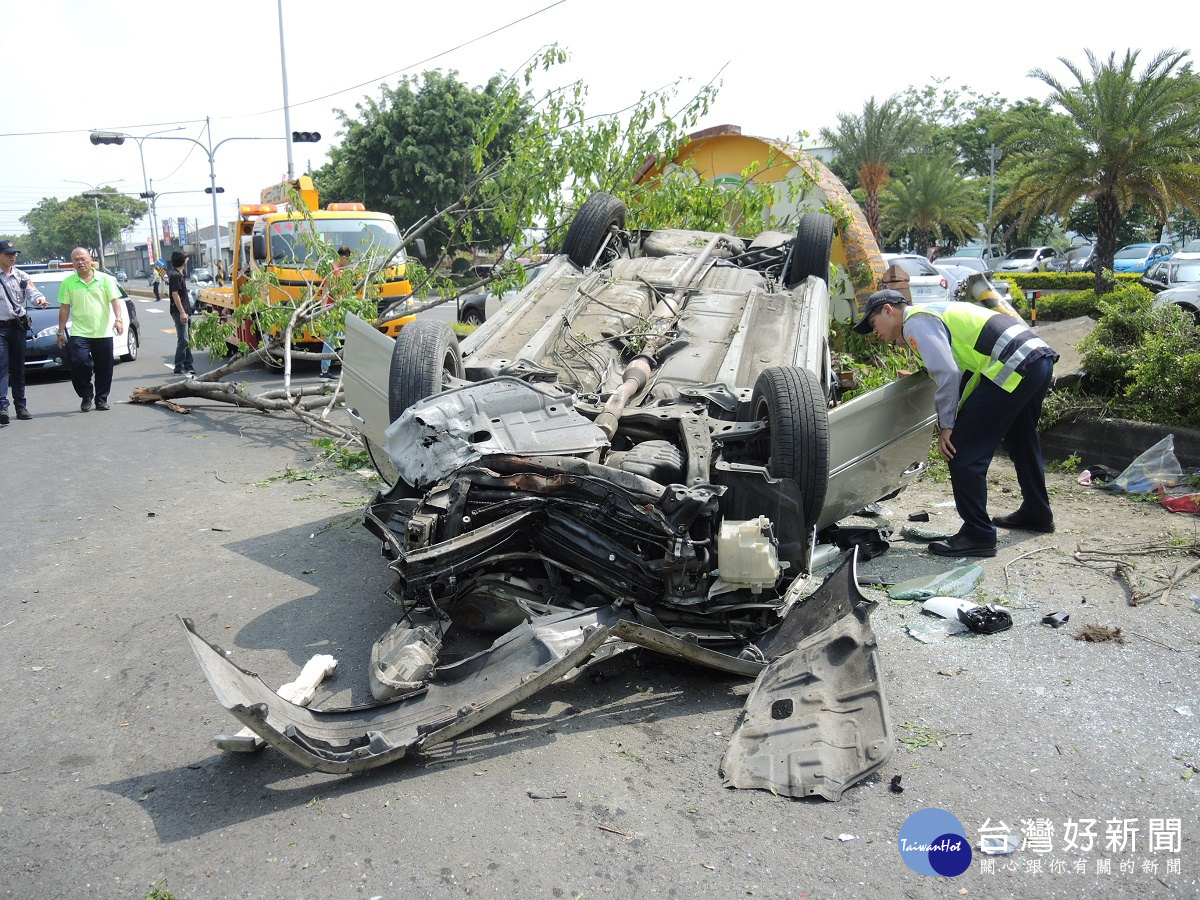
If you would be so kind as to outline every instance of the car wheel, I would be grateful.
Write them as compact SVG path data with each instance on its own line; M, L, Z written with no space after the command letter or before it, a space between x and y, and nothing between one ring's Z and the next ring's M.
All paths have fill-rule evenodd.
M137 329L130 328L128 332L128 341L127 352L121 355L122 362L131 362L136 360L138 354L139 338Z
M801 217L783 281L789 289L804 281L812 274L828 284L830 256L834 232L834 221L831 216L819 213L806 213Z
M477 327L485 323L485 314L479 307L470 307L463 310L458 320L463 324L469 326Z
M441 392L450 377L460 378L464 377L464 367L456 336L448 323L430 320L417 320L401 328L395 341L391 360L388 398L390 420L394 421L407 409L420 400Z
M766 437L757 449L758 463L764 464L771 476L796 480L802 493L805 528L810 528L815 524L824 505L828 486L829 466L829 432L827 402L818 377L810 370L792 367L772 367L764 370L756 381L751 404L751 420L766 420L770 426Z
M592 265L613 228L623 229L626 218L626 207L618 198L603 192L595 192L580 207L568 229L562 251L580 268Z

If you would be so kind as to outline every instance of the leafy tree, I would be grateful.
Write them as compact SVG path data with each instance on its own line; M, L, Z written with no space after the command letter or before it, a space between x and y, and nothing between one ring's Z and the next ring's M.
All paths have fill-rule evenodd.
M677 217L712 215L710 188L695 191L697 211L687 212L687 193L671 186L669 202L635 203L649 189L633 182L649 158L673 159L717 91L711 84L681 103L675 86L645 94L619 117L588 119L585 113L586 89L581 83L546 94L533 106L512 81L497 84L493 102L478 121L460 158L461 180L444 207L423 211L424 220L404 234L406 244L439 228L451 250L477 239L473 224L486 219L499 237L501 254L506 260L558 242L576 207L595 190L608 190L634 202L626 227L636 228L639 211L653 209L655 216L669 207ZM324 355L293 348L291 338L308 332L314 336L336 334L347 310L371 316L379 266L328 283L331 304L326 306L320 279L333 268L333 248L316 239L310 248L315 279L295 300L272 291L271 275L261 270L250 279L249 302L224 321L211 314L193 328L193 344L206 346L215 359L222 356L239 323L251 318L264 340L258 348L197 378L136 390L133 398L143 403L197 396L262 410L289 409L309 426L351 442L358 437L328 421L328 414L340 397L340 388L324 398L289 382L291 359L321 359ZM280 359L284 374L284 388L251 395L245 386L220 381L252 363ZM416 295L424 303L406 304L400 314L414 313L447 299L430 279L420 284L423 267L409 261ZM524 268L511 261L500 271L497 289L514 286L524 279ZM760 210L751 191L745 200L730 204L729 194L718 192L722 210ZM552 64L561 54L553 47L535 65ZM515 121L518 126L506 137L503 126ZM529 231L530 222L540 223L536 233Z
M94 199L77 195L60 202L57 198L45 198L19 220L30 229L21 249L30 258L69 257L70 251L79 246L96 249L97 231L97 213ZM148 205L142 201L119 193L112 186L104 186L100 191L104 196L99 199L99 222L105 243L115 240L122 232L147 213Z
M831 147L841 163L854 169L859 187L866 193L864 212L875 239L880 243L879 196L890 180L892 167L918 136L918 120L906 110L898 97L894 94L879 105L873 96L865 104L861 115L839 113L837 130L821 129L821 138Z
M926 253L934 240L952 237L964 241L977 234L982 211L979 205L977 186L974 181L963 177L954 161L941 154L916 154L906 159L904 173L891 181L881 197L883 218L889 229L889 240L894 240L904 232L915 232L916 245L920 252Z
M1161 222L1179 205L1195 211L1200 200L1200 82L1192 71L1185 51L1168 50L1157 54L1139 75L1134 72L1139 53L1130 49L1119 62L1113 53L1104 61L1088 50L1090 73L1061 58L1076 83L1068 86L1041 68L1030 73L1051 87L1051 104L1060 112L1050 117L1017 115L1003 127L1001 138L1010 152L1003 166L1015 181L1000 208L1017 213L1017 223L1028 223L1038 212L1066 217L1079 199L1093 200L1097 208L1097 292L1112 289L1102 271L1111 269L1120 221L1137 201L1146 204Z
M370 209L391 213L403 228L426 219L457 202L467 192L479 169L472 152L479 146L477 131L481 122L490 122L495 128L478 163L487 166L507 152L515 134L531 113L526 99L518 94L514 98L512 84L497 74L483 87L472 89L458 80L455 72L426 71L421 76L403 80L394 88L383 85L379 99L365 98L357 104L354 116L338 109L343 141L329 152L330 161L315 173L315 181L324 198L334 201L361 201ZM496 220L481 209L473 219L457 223L469 230L470 242L489 247L505 238ZM430 249L440 253L452 240L447 225L438 223L423 236ZM497 120L492 113L503 104L504 115Z
M1134 204L1125 216L1120 219L1116 234L1116 247L1132 243L1154 241L1158 239L1157 224L1155 216L1142 204ZM1099 222L1097 203L1085 199L1073 206L1066 220L1067 226L1082 237L1094 242L1098 234Z

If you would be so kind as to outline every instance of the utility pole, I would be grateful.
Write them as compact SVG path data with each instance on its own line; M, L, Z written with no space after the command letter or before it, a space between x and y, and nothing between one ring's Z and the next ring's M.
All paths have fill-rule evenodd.
M993 224L994 190L995 164L999 155L994 144L991 144L986 153L990 165L989 182L989 199L987 229L987 241L989 252L993 241Z

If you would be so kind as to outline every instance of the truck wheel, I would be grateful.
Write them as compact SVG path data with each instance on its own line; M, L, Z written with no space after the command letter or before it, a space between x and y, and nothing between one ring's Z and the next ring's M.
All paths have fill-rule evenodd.
M828 487L829 465L829 430L827 404L818 377L810 370L792 367L772 367L764 370L757 379L752 397L751 420L767 420L769 430L756 450L757 464L764 464L771 476L793 478L802 490L805 528L811 528L816 522L824 505Z
M597 192L590 195L580 208L568 229L562 251L579 267L587 267L593 263L603 243L613 228L623 229L626 218L626 207L618 198L603 192Z
M800 220L785 274L784 283L790 290L812 275L820 279L828 285L830 257L834 232L834 220L830 215L818 213L805 213Z
M464 367L456 336L450 326L444 322L428 320L417 320L402 327L396 338L391 360L388 398L390 419L394 421L413 404L443 390L449 377L463 378Z
M121 360L125 362L131 362L137 359L139 343L139 337L137 328L130 328L128 332L128 341L127 352L121 355Z

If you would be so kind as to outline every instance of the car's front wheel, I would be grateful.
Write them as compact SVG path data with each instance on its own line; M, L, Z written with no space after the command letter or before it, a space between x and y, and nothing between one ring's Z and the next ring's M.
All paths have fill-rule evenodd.
M751 420L768 421L768 432L756 449L757 463L764 465L772 476L793 479L801 489L805 527L810 528L815 524L825 503L829 474L829 431L827 401L818 376L807 369L791 367L772 367L764 370L756 381L751 404Z
M391 358L388 396L390 420L395 421L407 409L420 400L441 392L450 378L463 378L464 367L456 336L447 322L418 320L402 326L396 338Z

